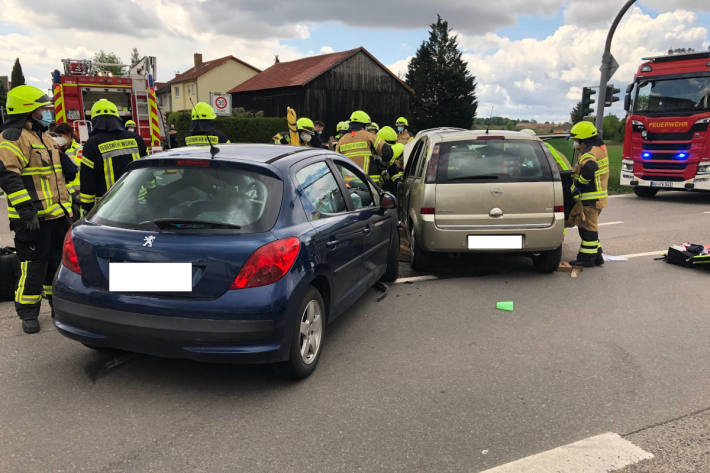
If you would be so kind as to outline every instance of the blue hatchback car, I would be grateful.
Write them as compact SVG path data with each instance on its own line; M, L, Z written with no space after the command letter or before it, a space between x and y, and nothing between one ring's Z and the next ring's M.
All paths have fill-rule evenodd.
M65 238L62 262L54 282L53 295L56 327L62 334L95 349L110 348L165 357L224 362L277 363L285 374L298 379L310 375L318 362L326 334L325 327L379 280L392 281L398 277L399 238L394 197L375 186L355 164L338 154L324 150L272 145L222 145L214 158L208 148L183 148L136 161L86 217L74 225Z

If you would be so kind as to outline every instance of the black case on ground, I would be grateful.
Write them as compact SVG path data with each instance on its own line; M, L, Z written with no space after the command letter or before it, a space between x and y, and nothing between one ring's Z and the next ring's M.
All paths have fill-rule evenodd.
M665 259L667 263L679 265L685 267L699 267L707 264L710 268L710 255L703 255L699 254L703 251L703 245L691 245L687 250L681 250L672 246L668 249Z
M14 298L14 293L19 273L19 263L14 248L10 247L0 248L0 301L12 301Z

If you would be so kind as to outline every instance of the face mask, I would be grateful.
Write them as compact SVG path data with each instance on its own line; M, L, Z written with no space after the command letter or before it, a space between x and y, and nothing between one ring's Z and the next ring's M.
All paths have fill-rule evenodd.
M301 140L305 143L309 143L311 140L311 135L306 133L301 133L300 138L301 136Z
M48 128L49 126L53 121L53 116L51 111L49 110L42 110L41 115L42 113L41 118L37 120L38 123L45 128Z
M573 146L575 150L579 150L582 147L581 142L577 141L574 141Z
M54 139L58 146L63 147L67 144L67 139L63 137L59 136L58 137L54 137Z
M130 127L126 129L128 130L127 131L131 132L135 132L135 128L131 127Z
M398 133L402 133L404 131L404 127L400 126L398 126L397 129Z
M322 135L322 130L319 130L317 133L319 136Z

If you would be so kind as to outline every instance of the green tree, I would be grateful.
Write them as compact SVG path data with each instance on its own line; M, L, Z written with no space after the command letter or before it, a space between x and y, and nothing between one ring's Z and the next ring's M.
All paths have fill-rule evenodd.
M582 112L582 103L580 100L573 108L570 114L570 121L573 125L574 124L583 120L584 116Z
M16 58L11 74L12 87L26 84L19 58Z
M618 143L623 142L624 139L625 125L624 121L620 120L616 115L606 115L603 120L603 137L605 141L617 142Z
M132 50L131 55L131 65L136 64L141 58L140 54L137 48L134 47Z
M441 126L455 126L465 128L471 128L476 115L477 105L475 77L468 72L468 65L462 58L462 54L458 47L457 37L451 35L448 22L443 20L438 14L436 23L430 25L429 39L421 44L416 54L409 63L405 81L415 92L411 109L411 124L414 129L420 129Z
M7 94L7 90L4 82L0 81L0 124L2 124L4 120L5 112L5 106Z
M114 64L121 64L122 62L116 54L112 52L105 52L101 50L93 55L93 63ZM116 75L122 72L122 66L96 66L96 69L100 71L110 72Z

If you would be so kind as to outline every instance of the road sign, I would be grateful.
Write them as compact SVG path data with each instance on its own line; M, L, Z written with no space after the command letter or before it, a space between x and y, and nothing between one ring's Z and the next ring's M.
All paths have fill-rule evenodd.
M608 62L606 66L607 72L607 80L609 80L614 74L618 69L619 65L618 63L613 56L614 55L609 54L609 58ZM603 64L602 69L604 66Z
M211 99L211 104L217 116L231 116L231 95L229 94L210 93Z

